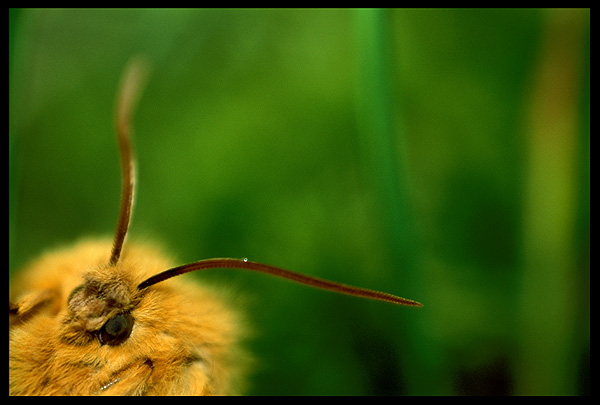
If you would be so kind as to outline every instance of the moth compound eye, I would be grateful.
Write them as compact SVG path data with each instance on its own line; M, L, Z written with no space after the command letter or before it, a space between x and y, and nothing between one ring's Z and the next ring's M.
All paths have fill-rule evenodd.
M128 312L123 314L118 314L110 318L99 331L99 339L102 344L107 344L111 346L115 346L122 343L130 336L134 323L134 319Z

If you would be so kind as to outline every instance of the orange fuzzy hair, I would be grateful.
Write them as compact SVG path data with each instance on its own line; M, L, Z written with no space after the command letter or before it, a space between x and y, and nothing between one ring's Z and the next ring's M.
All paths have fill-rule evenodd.
M198 395L239 393L246 356L238 345L241 335L239 316L224 305L214 293L184 279L173 279L141 291L136 288L139 283L172 265L153 249L128 244L116 268L107 265L111 245L110 241L90 241L81 243L72 248L47 254L28 267L12 286L11 302L17 303L11 317L9 361L9 393L13 395ZM96 280L109 287L104 295L108 297L118 290L118 305L88 319L72 305L75 287ZM102 345L89 329L96 329L117 312L128 310L135 319L131 336L119 346Z

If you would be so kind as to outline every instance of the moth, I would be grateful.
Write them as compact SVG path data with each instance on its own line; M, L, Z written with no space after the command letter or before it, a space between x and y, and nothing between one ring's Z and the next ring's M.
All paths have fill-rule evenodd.
M185 278L173 277L194 271L219 268L233 268L264 273L329 291L414 307L422 306L418 302L389 294L330 281L243 259L221 258L203 260L175 267L155 247L125 243L131 219L135 185L135 164L130 132L130 122L145 74L144 63L134 59L124 72L116 104L115 123L120 155L122 178L121 200L114 240L93 240L80 242L69 248L48 253L30 264L10 285L9 308L9 395L211 395L242 394L245 368L243 359L248 357L239 344L244 335L242 316L210 289Z

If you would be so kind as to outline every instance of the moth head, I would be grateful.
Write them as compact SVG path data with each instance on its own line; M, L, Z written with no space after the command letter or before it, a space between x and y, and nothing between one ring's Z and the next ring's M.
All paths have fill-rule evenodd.
M68 314L63 323L65 329L62 334L62 338L67 342L78 345L83 345L96 341L103 345L116 346L121 344L128 339L132 331L135 321L131 313L139 301L139 293L132 280L128 280L128 274L110 266L85 273L84 283L76 287L69 295L67 304Z

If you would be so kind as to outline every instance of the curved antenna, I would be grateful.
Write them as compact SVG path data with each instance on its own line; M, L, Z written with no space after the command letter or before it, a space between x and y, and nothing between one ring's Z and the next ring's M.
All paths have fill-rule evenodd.
M121 83L115 113L115 124L120 154L122 182L121 198L116 230L109 264L113 266L118 262L131 220L134 199L135 177L135 164L131 141L130 123L134 108L137 102L142 85L147 75L147 64L142 58L138 57L131 60L126 68Z
M138 289L142 290L162 281L178 275L194 271L216 268L233 268L254 271L288 279L303 284L313 287L335 292L337 293L408 306L421 307L421 303L415 301L379 291L371 290L344 284L298 273L273 266L250 261L246 259L218 258L194 262L167 270L151 277L138 285Z

